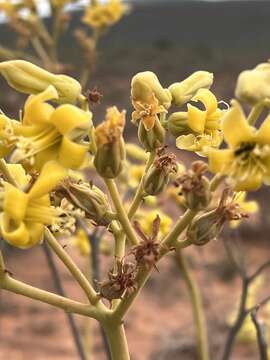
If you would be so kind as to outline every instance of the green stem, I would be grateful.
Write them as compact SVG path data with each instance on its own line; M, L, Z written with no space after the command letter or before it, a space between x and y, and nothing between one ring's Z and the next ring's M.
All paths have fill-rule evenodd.
M0 276L0 288L21 295L25 296L32 299L37 300L62 309L67 312L70 312L99 319L99 312L97 308L63 297L31 286L20 281L16 280L12 278L6 274Z
M130 360L130 357L124 327L123 325L119 325L114 323L110 323L109 325L103 325L104 327L105 332L108 339L110 348L111 356L111 360Z
M135 196L131 205L129 209L128 214L129 219L132 219L141 203L144 197L143 180L144 177L143 176L137 189ZM146 164L145 171L145 175L152 164L155 158L156 153L157 152L153 151L149 154L148 160Z
M203 307L202 300L198 286L195 278L190 271L189 266L184 255L181 250L176 252L176 261L182 274L189 291L190 296L193 310L193 313L196 330L197 343L198 359L201 360L209 360L208 340L207 333L206 322Z
M111 198L114 204L115 208L117 212L118 218L120 222L127 237L133 245L139 244L134 230L128 218L128 216L124 208L117 188L114 180L112 179L104 179L110 193Z
M45 231L45 236L46 240L50 246L56 254L62 261L69 270L73 276L77 281L81 287L84 291L91 304L96 305L99 299L99 298L90 283L85 276L74 262L59 243L53 235L47 228Z

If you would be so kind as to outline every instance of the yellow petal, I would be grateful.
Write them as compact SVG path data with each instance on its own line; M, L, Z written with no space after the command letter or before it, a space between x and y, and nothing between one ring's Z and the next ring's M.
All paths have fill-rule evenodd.
M23 125L38 124L46 123L49 121L50 117L54 110L53 106L45 102L47 101L58 98L58 94L55 88L51 85L45 90L37 95L30 95L27 100L24 107Z
M87 146L81 145L71 141L67 137L63 137L59 152L59 161L63 166L68 168L75 169L79 167L83 164L86 154L88 150Z
M206 118L206 111L203 111L192 105L188 104L187 106L188 110L188 119L187 121L188 125L193 131L201 134L204 133Z
M30 247L40 243L43 238L44 230L44 225L39 223L32 223L27 222L26 224L29 234L29 240L27 246Z
M5 183L5 192L3 206L4 213L8 214L12 219L19 221L23 220L25 214L29 199L28 195L23 192L12 185L8 183Z
M146 130L151 130L155 125L155 124L157 117L158 116L154 115L150 116L152 115L144 117L142 119L144 126Z
M21 187L23 187L27 185L29 181L29 177L27 176L24 168L23 168L21 164L7 164L8 169L12 174L13 178L15 179L17 184Z
M6 214L2 214L0 220L0 227L2 236L5 240L6 241L12 245L21 248L26 248L28 244L29 240L29 234L24 222L15 222L9 218Z
M217 109L218 105L217 100L215 96L210 90L206 89L200 89L197 93L192 99L192 101L198 101L202 102L208 114L214 113Z
M229 149L220 150L212 149L214 148L209 148L207 153L209 162L209 169L214 173L225 173L228 166L233 160L233 151Z
M253 191L258 189L262 184L263 180L263 173L258 171L257 173L245 178L246 179L236 179L236 182L234 186L235 191Z
M263 144L269 144L270 146L270 115L268 115L257 132L256 137L256 142Z
M32 199L43 197L42 196L47 194L56 187L57 184L64 178L66 174L66 170L59 164L55 161L50 161L45 164L38 178L34 184L29 192L29 196L31 200Z
M179 136L176 140L176 145L179 149L191 151L195 151L196 149L196 136L192 135L194 134L191 134L187 135L183 135Z
M65 104L58 107L53 113L50 119L50 123L54 125L62 135L70 134L73 131L77 129L82 130L88 130L92 124L92 112L86 112L82 110L75 106L69 104Z
M244 114L242 109L239 103L235 99L232 103L232 107L225 114L223 118L223 124L222 124L224 136L225 141L232 147L236 147L242 143L248 142L253 140L254 134L254 128L249 125Z

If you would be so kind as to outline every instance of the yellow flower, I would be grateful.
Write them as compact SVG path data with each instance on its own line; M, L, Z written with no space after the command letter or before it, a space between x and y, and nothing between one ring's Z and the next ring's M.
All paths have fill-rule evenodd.
M97 29L102 29L112 25L118 22L128 10L128 6L124 5L121 0L109 0L107 3L103 4L90 5L86 10L82 20L85 24Z
M158 115L162 113L166 113L167 111L163 105L159 105L159 101L158 100L153 93L152 93L147 102L142 101L138 100L132 100L132 103L135 109L135 110L132 114L132 122L136 124L140 119L143 123L146 130L152 130L155 125L156 121L160 120L159 119Z
M156 209L151 211L141 211L137 216L137 220L139 220L140 225L142 229L145 234L150 236L152 233L152 229L153 221L156 219L157 213ZM160 233L162 236L166 236L170 230L172 224L172 220L171 218L160 211L158 211L161 220L160 227Z
M3 238L12 245L22 248L28 248L36 244L42 240L45 226L53 224L57 219L58 213L55 208L51 207L49 193L65 176L65 169L53 161L47 163L43 168L39 176L33 185L28 184L28 179L20 164L14 164L8 165L20 188L17 188L8 183L4 182L4 190L2 194L2 213L0 217L0 230ZM31 186L29 191L27 192L28 186Z
M220 123L221 117L224 111L219 109L217 100L214 94L209 89L200 89L196 95L192 99L192 101L200 101L204 106L206 110L201 110L195 106L188 104L187 107L187 112L183 114L183 112L175 113L175 115L183 116L185 114L187 121L187 126L190 132L189 134L179 136L176 140L176 146L181 149L185 150L198 152L199 154L204 155L207 148L212 147L217 148L220 144L222 140L222 134L220 130Z
M212 172L228 176L231 183L236 191L245 191L256 190L261 186L263 182L268 183L270 174L270 115L266 118L261 126L258 130L254 127L249 125L240 104L236 101L232 101L232 107L224 117L223 124L223 130L224 138L229 148L220 150L214 149L210 149L208 154L209 160L209 167Z
M0 3L0 11L4 12L6 16L10 17L8 18L12 18L16 16L17 16L19 10L23 7L23 3L19 2L18 3L5 0L2 0Z
M235 201L239 206L241 210L242 211L247 214L253 214L259 211L259 206L257 202L255 201L247 201L246 199L247 193L245 192L238 192L235 197ZM239 224L240 226L240 221L238 220L233 220L229 222L231 228L236 228Z
M41 169L44 164L50 160L58 160L64 167L71 168L78 168L83 164L89 147L81 143L91 126L91 121L92 113L84 111L75 106L69 104L65 104L55 108L45 101L57 98L57 92L53 86L49 86L46 90L37 95L31 95L27 100L24 107L24 113L21 125L18 125L15 130L18 139L17 148L13 153L11 158L12 162L20 162L32 166L37 169Z

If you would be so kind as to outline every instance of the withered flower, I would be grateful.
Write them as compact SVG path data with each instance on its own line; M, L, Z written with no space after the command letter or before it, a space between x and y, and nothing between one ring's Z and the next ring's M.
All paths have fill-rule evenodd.
M172 153L166 151L166 146L158 150L156 159L149 169L147 173L144 178L144 191L149 195L157 195L162 192L164 188L168 183L170 174L177 173L177 163L176 156Z
M149 237L144 233L138 221L134 221L134 226L137 233L143 241L139 244L132 248L131 252L134 256L136 261L139 266L144 266L148 268L152 267L152 266L156 267L155 265L159 258L160 252L160 244L158 240L158 235L160 227L160 218L158 214L153 222L152 229L152 233Z
M203 174L208 170L207 164L201 161L196 161L192 163L191 169L178 178L176 182L176 186L180 186L180 192L179 194L184 196L187 207L193 210L201 210L207 207L211 199L211 196L209 180Z
M129 294L136 290L136 282L137 270L135 264L129 262L125 262L123 257L122 261L117 261L117 268L114 272L112 268L108 273L108 279L102 281L98 283L99 289L99 293L101 297L111 301L115 299L120 299L126 291Z

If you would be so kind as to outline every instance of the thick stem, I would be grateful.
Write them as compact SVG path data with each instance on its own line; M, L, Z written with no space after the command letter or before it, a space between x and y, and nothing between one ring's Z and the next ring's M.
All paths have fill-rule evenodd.
M124 326L113 323L108 324L110 325L104 325L104 329L107 336L110 348L111 355L111 359L114 360L130 360L129 350L125 333Z
M59 243L48 229L46 229L45 234L46 241L47 241L49 245L56 254L62 261L69 270L73 276L77 281L87 296L91 304L95 304L98 302L99 298L90 283L85 276L74 262Z
M113 202L118 215L119 220L127 237L129 240L133 245L137 245L138 241L134 230L128 218L128 216L125 210L120 197L118 190L114 181L115 180L109 179L105 179L105 182L107 186L110 193L111 198Z
M20 281L16 280L12 278L6 274L0 276L0 288L21 295L25 296L32 299L37 300L62 309L65 311L74 313L95 318L95 319L99 319L99 311L94 307L80 303L76 301L39 289L26 284Z
M198 286L195 278L192 274L190 270L187 262L181 250L176 253L176 261L182 274L189 291L189 293L191 300L196 331L197 343L198 359L203 360L208 360L209 358L208 340L206 324L205 316L203 308L202 300Z

